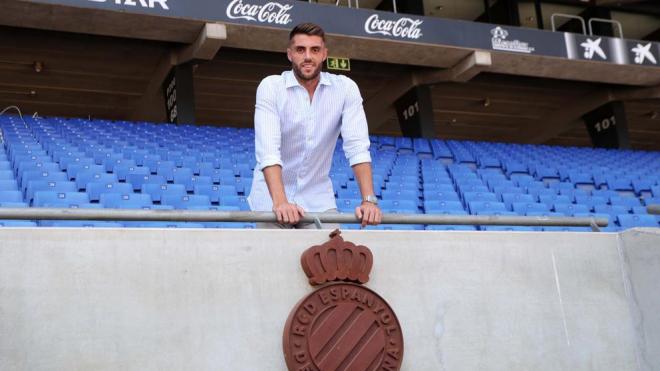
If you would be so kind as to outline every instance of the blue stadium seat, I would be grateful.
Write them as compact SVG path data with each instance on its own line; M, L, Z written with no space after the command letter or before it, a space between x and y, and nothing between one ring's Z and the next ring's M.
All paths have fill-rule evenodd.
M382 200L380 203L380 207L383 212L398 213L418 213L418 206L416 201L410 200Z
M441 189L444 187L451 187L452 191L454 189L453 180L447 176L443 175L444 176L438 176L433 174L427 175L423 175L423 185L423 189Z
M477 161L477 165L481 168L500 168L501 166L499 159L493 157L487 156L481 156L476 159Z
M429 225L424 229L428 230L445 231L458 231L456 230L474 231L478 229L474 226L470 225Z
M413 138L413 145L414 151L419 158L433 158L433 152L430 144L427 138Z
M164 160L165 161L160 161L157 163L157 167L155 168L156 172L156 174L163 176L167 181L173 181L174 177L174 170L176 167L174 161L170 161Z
M353 189L348 189L340 188L342 189L337 189L337 196L338 198L349 199L361 199L361 193L359 189L351 188Z
M33 221L19 220L0 220L0 227L11 227L9 228L18 227L36 227L37 223Z
M77 164L72 164L68 166L67 171L67 176L69 180L73 180L77 178L79 173L90 171L90 172L101 173L105 173L105 168L101 165L97 165L93 163L75 163Z
M218 203L222 197L229 197L238 196L238 193L233 185L202 184L195 185L193 190L195 194L208 196L212 203Z
M34 180L53 181L69 181L65 173L60 171L53 172L47 171L36 171L28 171L24 172L22 177L21 184L21 189L25 192L30 181Z
M593 179L591 175L591 174L583 172L571 171L570 170L568 178L571 183L576 184L593 184Z
M136 167L137 165L134 160L130 159L123 158L123 156L120 157L108 158L104 160L103 166L107 172L115 172L118 166L128 167L128 168L132 167Z
M624 229L638 227L659 227L658 222L654 216L650 215L628 214L617 215L617 220L620 226Z
M656 180L648 179L633 179L632 182L633 189L636 195L639 196L650 196L651 194L651 189L653 185L654 187L655 181Z
M150 168L146 167L128 164L124 163L125 164L116 165L114 168L114 173L117 177L119 181L126 181L129 175L151 175ZM129 183L133 182L128 181ZM139 187L136 189L140 189Z
M241 201L238 196L225 196L220 198L219 205L222 206L229 206L238 207L240 211Z
M641 203L639 199L635 197L623 197L613 196L611 197L610 198L610 204L613 205L625 206L629 209L633 208L631 207L641 206Z
M424 225L401 224L379 224L381 225L373 226L367 226L363 229L370 230L424 230Z
M18 168L16 180L22 185L24 175L29 172L47 172L58 173L60 172L58 164L51 162L35 163L31 162L27 163L22 161ZM0 179L2 179L1 175Z
M651 189L652 196L655 197L660 198L660 185L654 185L656 186L652 186Z
M479 226L480 230L487 231L533 231L538 230L533 227L525 226L507 226L493 225L490 225L486 226Z
M164 195L179 196L186 195L186 190L184 185L180 184L170 184L144 183L142 187L141 193L151 195L152 201L156 202L160 202Z
M465 213L465 209L463 207L462 203L457 201L436 201L424 201L424 207L427 214L445 213L461 212Z
M208 176L212 178L213 183L220 184L224 184L233 183L235 177L232 169L216 168L209 169L207 168L201 168L200 171L200 175L204 176Z
M165 179L161 175L143 174L135 174L129 173L125 181L132 184L135 191L141 190L144 183L145 184L163 184L167 183Z
M86 170L80 172L77 174L75 182L77 189L82 190L86 189L88 183L92 182L103 183L107 183L118 182L118 178L115 174L111 174L104 172L100 173L95 171Z
M170 162L161 158L160 154L149 154L143 158L143 166L149 167L152 173L156 172L157 169L162 162Z
M528 174L516 173L515 173L510 176L511 181L513 181L516 186L523 187L535 181L534 177Z
M505 170L506 174L510 176L511 174L518 173L528 173L528 167L524 164L519 162L513 161L504 161L503 164L503 169Z
M211 202L209 197L205 195L195 195L163 193L161 203L166 205L170 205L175 207L175 209L187 209L192 207L207 206L211 206Z
M660 205L660 197L649 197L643 199L644 203L644 205L648 206L651 205Z
M94 159L90 158L78 156L67 156L60 158L59 163L60 169L68 172L69 167L75 165L94 165Z
M0 180L0 191L8 191L19 190L18 184L15 179L11 179L9 180Z
M184 222L160 221L143 221L139 222L126 222L122 223L127 227L138 228L204 228L204 224L200 223Z
M456 192L452 191L424 191L423 196L424 200L431 201L456 201L460 202L459 196Z
M534 203L535 201L534 197L528 194L514 193L502 193L502 201L506 206L508 210L513 210L513 203Z
M633 214L648 214L648 212L645 206L637 206L633 207L631 211L632 211Z
M571 190L571 191L575 190L575 188L573 184L568 182L562 182L553 183L548 185L548 188L556 189L559 193L563 190Z
M545 204L536 203L532 202L512 202L513 211L514 211L522 215L526 215L531 212L545 212L549 211L549 206Z
M66 181L59 181L37 180L32 180L34 181L29 181L25 193L25 197L28 202L30 202L33 200L35 192L40 191L49 191L62 193L63 192L77 192L78 190L74 182Z
M19 202L23 202L23 197L21 192L16 190L10 191L12 190L6 190L4 191L0 191L0 203L4 203L8 202L15 203Z
M627 214L629 208L625 207L626 206L614 205L595 205L594 208L594 213L598 213L613 215Z
M468 203L471 214L486 214L484 215L500 213L508 211L505 204L501 202L479 201L472 201Z
M578 204L582 204L592 208L596 205L604 205L608 203L608 201L606 198L598 196L592 196L576 195L575 198L575 202Z
M125 193L126 194L118 193L102 193L100 196L100 203L106 208L115 208L136 209L151 208L152 204L151 196L147 194Z
M78 228L82 227L87 228L122 228L123 224L119 222L102 221L80 220L44 220L38 222L38 225L44 227L73 227Z
M36 207L79 207L83 204L89 204L89 199L87 193L81 192L65 192L43 191L35 191L32 205Z
M548 194L538 195L538 202L540 203L544 203L550 205L557 203L571 203L571 198L565 195L555 195L557 194L550 195Z
M252 229L256 228L256 223L236 222L209 222L207 223L202 223L205 228L216 228L237 229Z
M607 181L607 185L609 190L622 191L634 191L631 181L629 179L621 178L609 178Z
M125 194L132 193L133 189L132 184L128 183L110 182L91 182L87 184L86 192L88 193L90 201L99 201L101 194L108 193L116 193Z
M559 173L556 168L538 165L534 171L534 177L539 180L558 179L559 179Z
M566 215L572 216L576 213L586 213L590 212L590 208L588 206L568 203L555 203L552 208L557 212L563 213Z
M382 199L385 200L404 200L404 199L417 201L419 197L419 193L416 189L412 189L394 190L386 189L382 191Z
M529 190L529 194L538 199L540 196L545 195L549 195L551 196L558 195L558 191L556 189L546 188L541 188L539 189L533 189Z
M546 226L542 227L543 232L544 231L548 231L571 232L592 232L592 231L591 227L559 226Z
M592 196L601 197L608 199L612 196L619 196L619 195L616 191L610 190L592 190L591 193Z
M463 193L463 198L466 203L469 203L475 201L482 201L495 202L499 201L495 193L487 192L467 192Z

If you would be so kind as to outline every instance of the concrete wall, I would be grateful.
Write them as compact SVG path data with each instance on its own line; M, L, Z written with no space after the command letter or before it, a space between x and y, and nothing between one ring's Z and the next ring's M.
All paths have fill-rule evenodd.
M311 290L298 263L303 249L327 241L327 231L174 230L4 229L0 230L0 370L286 370L281 346L283 325L294 304ZM369 287L385 298L400 318L405 340L404 370L660 370L660 299L655 295L660 277L660 234L657 229L619 234L599 233L426 232L346 231L345 239L370 246L375 258Z

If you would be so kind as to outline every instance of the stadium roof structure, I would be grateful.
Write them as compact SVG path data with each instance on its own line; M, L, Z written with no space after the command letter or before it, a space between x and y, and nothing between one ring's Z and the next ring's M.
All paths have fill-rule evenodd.
M394 135L400 131L392 103L409 89L420 84L431 86L436 136L447 138L589 146L590 142L580 116L610 101L625 101L631 146L638 149L660 149L660 134L660 43L532 29L302 2L249 0L184 2L172 0L10 0L3 3L0 38L0 103L15 103L39 114L141 120L163 121L161 84L174 64L193 60L197 64L194 77L197 121L225 125L251 126L255 88L262 77L290 68L282 54L290 28L301 21L319 22L327 31L331 55L351 58L351 75L361 87L372 133Z

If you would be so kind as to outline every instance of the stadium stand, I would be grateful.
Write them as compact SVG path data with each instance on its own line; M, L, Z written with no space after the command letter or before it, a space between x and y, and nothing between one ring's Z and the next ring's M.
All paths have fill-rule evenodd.
M18 116L1 116L0 121L4 148L0 156L0 207L88 207L225 210L248 210L246 197L249 192L255 162L253 152L254 133L252 129L57 118L26 118L24 123ZM371 136L375 187L384 211L390 213L577 216L593 215L608 216L611 232L636 226L657 227L660 220L657 216L647 215L645 206L657 201L660 196L660 153L651 151L613 150L572 147L543 146L467 141L417 139ZM331 174L340 212L352 212L360 202L360 193L341 148L341 138L335 152ZM203 223L39 222L43 226L231 227L254 228L254 223ZM585 228L482 227L481 230L552 230L585 231ZM425 229L420 225L382 225L371 228L412 230ZM474 229L470 226L425 226L429 230ZM34 223L2 222L3 225L34 225Z

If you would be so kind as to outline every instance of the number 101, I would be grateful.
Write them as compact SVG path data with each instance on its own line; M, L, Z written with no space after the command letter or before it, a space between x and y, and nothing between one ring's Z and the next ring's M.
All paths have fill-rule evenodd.
M603 130L607 130L610 126L614 126L616 125L616 121L615 116L611 116L611 117L603 119L603 120L596 123L595 126L596 131L599 132Z

